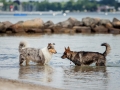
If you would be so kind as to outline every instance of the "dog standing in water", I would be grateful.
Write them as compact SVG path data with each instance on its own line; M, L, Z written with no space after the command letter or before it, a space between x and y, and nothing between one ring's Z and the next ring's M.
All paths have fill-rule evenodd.
M46 64L51 60L52 56L52 55L57 53L54 47L55 44L54 43L52 44L53 43L48 43L48 46L44 48L40 49L39 49L28 47L28 45L25 41L21 41L23 42L20 42L19 47L19 54L20 52L19 59L19 65L22 65L23 62L26 61L26 65L28 65L30 61L30 60L39 64L43 64L42 65Z
M65 50L62 56L60 57L63 59L67 58L68 59L74 63L74 64L79 66L84 65L89 65L95 62L96 64L96 66L105 66L106 62L106 56L109 54L110 50L110 45L106 43L102 43L104 44L101 44L101 46L105 46L106 48L105 52L103 53L96 52L82 51L79 52L71 51L70 48L71 47L65 48Z

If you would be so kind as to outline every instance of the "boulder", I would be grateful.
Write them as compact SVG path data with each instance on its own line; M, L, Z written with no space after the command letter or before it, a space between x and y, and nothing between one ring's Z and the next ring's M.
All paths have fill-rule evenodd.
M15 33L21 32L25 32L25 28L24 30L22 23L23 25L23 22L19 22L17 23L12 25L8 28L11 30Z
M54 25L52 28L52 32L57 33L59 33L61 31L62 27L61 28L60 24L56 24L58 25Z
M88 27L94 24L94 25L98 24L98 23L100 19L99 18L95 18L85 17L87 18L83 18L82 21L84 26L88 26Z
M53 32L52 31L51 29L44 29L44 32L49 33Z
M50 28L55 24L50 20L44 23L44 28L46 29Z
M108 33L108 30L105 26L101 25L98 26L97 24L92 30L93 32L100 33Z
M10 29L12 29L15 33L22 32L37 32L35 33L39 32L43 32L44 25L44 21L43 23L42 19L38 18L37 19L29 20L22 22L24 21L21 21L11 26Z
M69 28L57 26L53 26L51 30L51 32L58 33L71 33L75 31L73 28Z
M112 23L107 23L106 22L105 27L109 29L113 28L113 27Z
M73 26L74 24L74 23L78 21L76 18L71 17L67 19L69 20L66 21L69 21Z
M74 24L74 26L83 26L83 22L81 21L76 21Z
M70 28L62 28L60 31L60 33L74 33L74 29Z
M110 28L109 33L116 34L120 34L120 29L114 28Z
M5 32L4 28L5 30L4 25L4 24L0 22L0 32L3 32L1 33Z
M100 25L106 25L107 23L111 23L111 21L107 19L100 19L99 24Z
M24 21L22 24L24 26L22 27L26 29L29 28L43 28L44 27L44 23L42 19L38 18L36 18L36 19Z
M72 28L74 25L76 21L79 21L76 19L71 17L66 20L62 22L57 23L56 26L59 26L63 28Z
M24 30L26 31L24 32L31 33L43 33L43 29L35 28L28 28Z
M120 20L116 19L118 18L113 18L113 19L112 23L115 28L120 28Z
M0 25L0 32L5 33L8 27L9 28L12 24L12 23L8 21L4 21L6 22L1 22Z
M73 29L76 29L74 30L78 33L91 33L91 28L90 27L82 26L74 26Z

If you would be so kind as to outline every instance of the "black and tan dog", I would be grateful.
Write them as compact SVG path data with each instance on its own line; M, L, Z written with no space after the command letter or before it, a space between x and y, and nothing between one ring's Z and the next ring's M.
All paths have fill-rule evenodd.
M65 50L62 56L60 57L63 59L67 58L68 59L74 63L74 64L79 66L84 65L89 65L93 63L96 63L96 66L105 66L106 62L106 56L109 54L110 50L110 45L106 43L102 43L104 44L101 44L101 46L105 46L106 48L105 52L103 53L95 52L91 52L83 51L77 52L71 51L69 47L67 48L65 48Z

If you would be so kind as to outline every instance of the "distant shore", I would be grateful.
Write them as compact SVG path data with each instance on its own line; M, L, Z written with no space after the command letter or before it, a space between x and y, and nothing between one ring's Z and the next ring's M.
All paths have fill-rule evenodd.
M62 90L60 89L54 88L46 86L38 85L33 84L24 82L16 81L18 80L13 80L2 78L0 78L0 90Z

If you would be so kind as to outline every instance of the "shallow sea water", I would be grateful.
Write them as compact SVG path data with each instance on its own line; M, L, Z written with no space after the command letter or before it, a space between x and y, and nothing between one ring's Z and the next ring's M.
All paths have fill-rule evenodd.
M10 35L3 34L1 35L0 36L0 77L28 82L36 84L41 84L47 86L55 87L63 89L74 90L72 89L79 90L119 90L120 86L120 79L119 81L120 75L120 35L104 34L43 34L45 35L37 34L21 34L23 35L18 34L14 34ZM54 54L52 59L49 63L48 65L42 66L36 65L35 63L31 62L29 66L19 66L19 56L18 47L20 40L24 40L28 41L31 47L39 48L43 48L47 46L47 44L51 42L56 44L55 47L57 51L57 54ZM62 59L60 58L62 55L64 51L64 47L70 46L69 47L74 51L93 51L102 53L105 51L105 47L101 46L101 42L102 44L103 42L107 42L111 46L111 50L110 54L105 58L107 58L106 67L97 67L93 64L90 66L81 66L83 67L75 66L72 62L70 65L70 61L66 59Z

